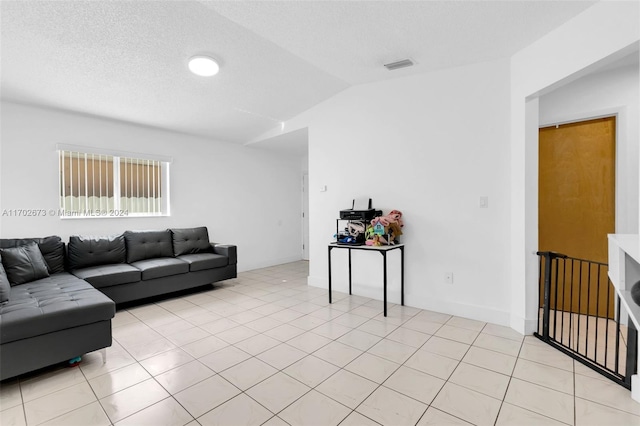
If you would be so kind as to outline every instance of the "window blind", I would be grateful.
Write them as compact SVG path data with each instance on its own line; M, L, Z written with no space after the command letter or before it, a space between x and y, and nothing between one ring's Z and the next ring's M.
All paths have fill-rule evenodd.
M60 207L64 216L119 216L164 215L168 214L168 162L156 160L75 151L59 150L60 174Z

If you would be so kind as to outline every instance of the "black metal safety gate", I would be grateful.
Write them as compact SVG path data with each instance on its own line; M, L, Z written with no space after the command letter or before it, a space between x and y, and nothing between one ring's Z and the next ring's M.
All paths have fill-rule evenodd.
M601 374L630 390L631 384L631 376L637 372L637 331L625 311L622 317L620 299L607 275L607 264L569 257L555 252L538 252L540 263L540 297L538 327L535 336Z

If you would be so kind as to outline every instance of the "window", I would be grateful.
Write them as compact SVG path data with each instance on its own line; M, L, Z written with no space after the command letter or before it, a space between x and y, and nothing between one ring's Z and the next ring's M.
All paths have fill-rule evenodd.
M169 200L168 181L170 160L146 157L136 154L97 152L85 152L81 148L59 147L60 181L60 205L62 217L164 216L169 214Z

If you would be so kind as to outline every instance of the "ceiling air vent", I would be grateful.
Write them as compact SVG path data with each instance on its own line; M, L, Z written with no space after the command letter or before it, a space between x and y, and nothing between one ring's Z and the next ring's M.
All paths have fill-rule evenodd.
M391 63L386 64L384 65L389 71L412 66L414 65L414 62L410 59L406 59L398 61Z

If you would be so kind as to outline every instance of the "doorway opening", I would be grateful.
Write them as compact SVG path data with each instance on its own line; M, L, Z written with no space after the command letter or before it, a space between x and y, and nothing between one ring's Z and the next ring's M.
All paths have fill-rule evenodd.
M539 129L539 192L538 215L539 221L538 250L542 252L551 251L575 258L595 262L606 263L608 256L608 234L615 233L615 205L616 117L605 117L596 119L546 127ZM605 292L589 299L588 303L580 303L581 292L574 292L572 298L558 301L558 305L565 311L600 315L611 311L608 306L614 300L608 300ZM607 268L601 268L602 280L607 281ZM588 287L584 290L591 294L592 288Z
M539 132L539 242L538 247L540 251L554 250L570 256L600 262L607 262L607 234L615 232L615 205L616 117L606 117L596 119L541 128Z
M637 334L634 329L621 322L620 301L607 275L608 234L615 233L616 116L539 128L538 199L538 242L540 261L538 337L625 387L630 387L630 373L635 372L635 356L630 356L627 345L632 346Z
M302 208L302 235L303 239L302 244L302 259L309 261L309 177L308 173L303 173L303 185L302 192L303 199Z

